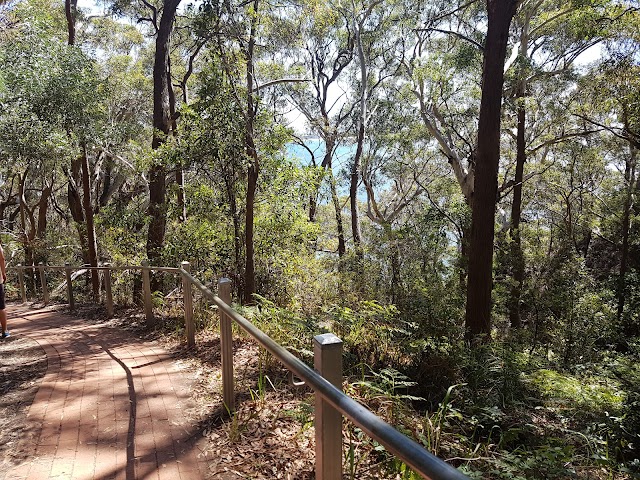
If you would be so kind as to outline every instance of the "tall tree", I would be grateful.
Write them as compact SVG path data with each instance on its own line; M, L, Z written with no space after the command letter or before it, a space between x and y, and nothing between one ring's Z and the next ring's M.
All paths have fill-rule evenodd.
M466 309L465 322L468 338L473 339L483 335L487 340L491 333L491 297L493 281L492 272L495 211L498 191L498 171L500 152L500 136L502 93L504 78L504 68L510 25L518 4L517 0L487 0L488 21L487 32L484 48L484 58L482 80L482 92L478 125L478 137L476 145L474 191L472 205L472 216Z
M291 86L293 102L306 118L310 131L321 139L324 149L321 161L316 163L314 150L309 149L312 167L320 167L321 171L309 200L309 222L316 221L319 191L324 179L328 178L336 222L336 231L338 242L337 252L341 258L346 252L346 247L342 214L342 206L338 196L337 183L333 170L333 161L338 147L346 138L346 125L353 111L354 104L342 101L339 82L346 76L347 68L354 59L354 40L349 18L340 10L341 15L335 15L336 9L329 5L324 9L320 9L304 23L303 32L308 39L302 58L311 77L311 94L305 85ZM300 144L307 149L304 140Z
M169 96L169 53L170 41L177 9L181 0L164 0L159 23L156 22L158 13L156 8L147 3L151 10L156 34L153 73L153 128L152 149L157 150L165 143L171 130L172 124ZM147 212L150 218L147 239L147 256L151 264L157 264L160 260L165 239L167 218L166 187L167 167L162 159L157 159L149 170L149 204ZM152 287L156 291L159 287L159 282L155 276Z
M516 112L516 160L514 178L509 182L512 186L512 202L509 228L511 237L511 271L512 279L508 304L511 327L517 328L521 326L520 304L525 272L525 263L521 240L520 223L523 201L523 184L530 176L525 177L524 173L529 154L542 149L544 144L548 145L570 140L577 136L593 134L595 130L578 127L568 128L569 119L550 120L551 112L543 112L542 117L550 123L555 123L557 128L549 128L549 124L539 126L534 118L527 122L527 101L533 86L542 82L550 83L555 80L555 87L566 91L575 73L573 68L576 61L583 53L603 40L610 23L609 2L586 2L559 4L555 2L538 1L534 2L523 2L515 19L516 41L511 58L513 67L512 82L507 88ZM534 147L530 145L531 139L537 136L531 131L537 127L547 129L546 139ZM557 99L564 92L558 92ZM558 81L564 77L565 82Z
M255 133L255 124L258 104L254 90L255 70L254 66L258 15L259 0L254 0L252 4L253 8L250 14L250 24L245 53L246 67L246 86L247 92L245 122L245 154L249 163L247 171L247 183L245 229L245 241L246 257L244 283L244 303L253 303L253 297L256 292L254 240L254 224L255 198L260 168L258 155L254 139Z

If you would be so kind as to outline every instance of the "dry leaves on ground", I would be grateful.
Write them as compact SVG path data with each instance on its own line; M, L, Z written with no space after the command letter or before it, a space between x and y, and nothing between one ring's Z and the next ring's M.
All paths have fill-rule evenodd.
M15 336L0 340L0 457L2 461L0 465L0 479L4 478L4 472L8 471L7 465L16 463L17 445L25 433L26 417L28 408L33 401L40 383L46 372L47 366L47 359L44 351L35 341L23 336Z

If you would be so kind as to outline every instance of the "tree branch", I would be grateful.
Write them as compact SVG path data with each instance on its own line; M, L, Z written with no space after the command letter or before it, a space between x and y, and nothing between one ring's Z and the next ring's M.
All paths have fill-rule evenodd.
M454 31L446 30L435 28L430 27L426 28L414 29L414 31L429 32L431 31L455 36L470 43L480 50L480 51L484 52L484 46L467 36L461 33Z

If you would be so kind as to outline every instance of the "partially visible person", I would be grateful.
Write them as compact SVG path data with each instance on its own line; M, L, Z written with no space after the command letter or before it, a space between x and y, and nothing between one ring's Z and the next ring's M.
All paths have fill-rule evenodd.
M0 323L2 331L0 338L4 339L11 335L7 329L7 316L5 306L5 289L4 289L6 281L6 265L3 248L0 243Z

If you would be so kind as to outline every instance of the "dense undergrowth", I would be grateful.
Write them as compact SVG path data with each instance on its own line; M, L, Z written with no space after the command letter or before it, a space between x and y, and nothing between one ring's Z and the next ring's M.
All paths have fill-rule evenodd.
M543 332L527 327L517 331L502 328L497 320L492 343L471 348L465 341L454 296L435 300L436 310L421 311L419 305L429 303L430 298L417 296L392 303L361 299L366 293L353 294L336 284L306 297L313 302L275 302L259 296L255 307L236 306L262 330L311 365L312 361L311 340L315 334L332 331L344 341L345 391L433 453L475 478L534 479L559 478L636 478L640 473L640 343L631 337L619 338L615 328L575 330L571 346L568 333L547 326ZM348 478L417 478L414 474L356 427L345 422L344 467ZM163 312L169 331L182 332L180 290L167 289L171 294L154 296L157 312ZM216 329L216 316L211 306L199 300L196 316L200 329ZM253 397L272 389L288 388L283 383L267 382L261 373L249 391ZM304 402L291 414L300 420L301 431L309 427L309 405ZM115 278L115 297L126 304L130 285ZM300 300L311 285L299 279L286 285L299 294L291 297ZM278 363L263 352L260 371L273 368ZM317 302L320 297L332 299L332 303ZM589 312L577 302L577 311ZM10 285L9 295L18 293Z
M279 342L310 361L310 338L320 332L331 331L343 338L345 351L346 391L429 450L462 470L473 478L634 478L640 474L640 344L630 342L625 353L611 349L593 350L587 355L575 355L567 365L565 356L556 353L552 344L535 349L515 334L488 345L471 348L461 340L454 341L449 337L423 337L417 334L418 325L403 319L396 306L363 301L357 308L330 307L314 321L260 298L259 307L245 311L260 327ZM391 477L414 478L404 465L385 453L383 448L352 426L350 435L357 439L360 455L375 455ZM346 469L356 478L355 460L347 442Z
M313 262L281 278L277 287L287 295L258 296L256 306L235 306L265 332L311 365L312 361L311 340L315 334L332 331L344 341L345 391L435 454L475 478L635 478L640 476L640 344L633 336L623 336L608 311L602 296L586 291L573 304L573 331L565 321L532 323L519 330L506 328L497 305L493 342L472 348L464 341L459 296L443 283L424 284L410 294L396 295L396 303L383 302L357 283L358 277L325 276L322 282L311 279L321 271ZM345 421L344 466L348 478L417 478L405 466L353 425ZM181 295L177 281L166 278L166 295L154 295L156 311L166 318L167 332L182 333ZM131 303L133 279L124 275L113 278L116 303ZM216 315L212 307L199 298L196 318L200 329L216 329ZM288 388L284 382L267 382L261 373L246 395L261 396L266 391ZM309 427L309 405L303 401L292 411L293 418L300 418L301 432ZM276 361L263 352L260 371L275 367ZM52 289L59 298L64 301L64 289ZM8 288L9 297L18 294L10 281ZM50 276L52 288L63 281Z

